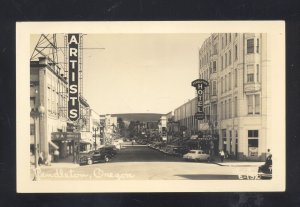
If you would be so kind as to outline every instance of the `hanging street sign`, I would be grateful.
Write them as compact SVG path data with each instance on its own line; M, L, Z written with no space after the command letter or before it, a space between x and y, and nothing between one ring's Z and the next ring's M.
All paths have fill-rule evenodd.
M205 89L205 87L209 86L209 84L206 80L202 79L197 79L192 82L191 85L196 88L197 93L198 97L197 108L197 112L195 114L195 119L199 120L203 120L205 118L205 114L203 110L203 96Z
M78 85L79 81L78 80L79 76L78 75L78 57L79 53L78 49L79 43L79 34L68 34L68 44L69 50L68 55L69 55L68 59L69 71L69 79L68 77L69 84L69 88L68 93L69 91L68 110L68 118L72 121L77 121L80 116L79 96L78 95Z

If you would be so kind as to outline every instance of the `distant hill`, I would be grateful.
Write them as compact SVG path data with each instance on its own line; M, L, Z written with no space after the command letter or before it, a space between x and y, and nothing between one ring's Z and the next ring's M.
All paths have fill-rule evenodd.
M127 122L134 121L147 122L158 121L161 117L164 114L150 113L129 113L127 114L113 114L110 116L115 117L119 117L123 119L123 121L129 121Z

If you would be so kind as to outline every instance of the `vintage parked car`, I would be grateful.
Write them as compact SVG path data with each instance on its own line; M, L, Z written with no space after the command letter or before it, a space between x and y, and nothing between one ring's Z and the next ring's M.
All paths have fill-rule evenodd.
M117 147L114 145L106 145L100 148L100 149L104 151L105 153L111 155L109 156L114 157L117 153Z
M202 150L190 150L188 153L183 155L183 159L187 160L198 161L209 161L209 156L210 158L209 154L206 153Z
M100 148L96 150L93 150L85 154L80 155L79 162L80 165L86 164L90 165L97 162L108 162L113 158L112 153L102 148Z

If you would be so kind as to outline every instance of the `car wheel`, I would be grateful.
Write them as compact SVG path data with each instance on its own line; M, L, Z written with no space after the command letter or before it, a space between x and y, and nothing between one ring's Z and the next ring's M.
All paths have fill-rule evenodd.
M93 162L90 158L87 162L88 166L89 165L93 164Z

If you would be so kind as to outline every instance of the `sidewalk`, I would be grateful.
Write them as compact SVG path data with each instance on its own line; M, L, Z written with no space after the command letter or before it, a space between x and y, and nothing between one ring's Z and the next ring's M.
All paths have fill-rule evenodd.
M215 159L216 160L211 162L220 166L241 166L245 167L254 166L259 166L264 164L266 162L256 161L244 161L229 159L224 159L224 160L222 163L219 157L218 157Z
M79 167L79 166L78 162L77 164L73 162L73 156L69 156L65 158L60 159L58 162L51 161L51 165L40 165L39 167L40 169L44 169L49 168L47 169L54 168L74 168ZM31 167L34 168L34 164L33 163Z

